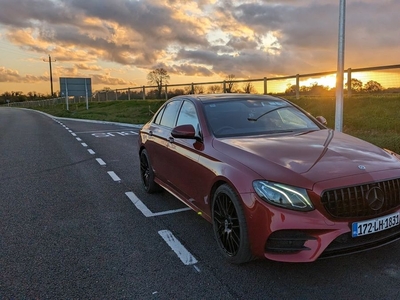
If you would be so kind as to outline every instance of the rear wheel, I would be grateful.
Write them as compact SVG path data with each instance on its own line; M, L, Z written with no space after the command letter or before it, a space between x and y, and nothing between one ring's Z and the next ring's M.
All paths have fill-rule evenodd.
M212 209L213 228L216 239L220 249L228 261L232 263L239 264L252 260L253 257L250 248L247 231L247 226L242 206L236 193L229 185L224 184L217 188L213 198Z
M153 193L157 192L161 190L160 186L154 181L154 172L151 165L147 151L144 148L140 154L140 169L142 182L145 189L147 193Z

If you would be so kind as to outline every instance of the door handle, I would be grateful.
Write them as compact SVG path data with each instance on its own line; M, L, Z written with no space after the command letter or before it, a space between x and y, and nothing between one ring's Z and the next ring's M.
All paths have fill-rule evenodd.
M173 137L169 137L169 139L168 139L170 143L173 143L174 142L174 138Z
M149 131L148 134L149 136L153 136L153 131Z

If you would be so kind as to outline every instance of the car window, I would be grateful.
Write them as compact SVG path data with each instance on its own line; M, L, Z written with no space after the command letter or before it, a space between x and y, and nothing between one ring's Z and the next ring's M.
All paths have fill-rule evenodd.
M182 102L180 101L171 101L173 102L169 102L166 106L163 114L161 118L160 125L161 125L172 128L175 127L175 123L177 114Z
M204 105L206 117L211 130L216 137L241 136L267 134L274 134L314 130L320 129L307 115L286 101L277 99L272 101L255 99L251 100L233 100L227 101L209 102Z
M165 105L158 113L155 119L154 118L154 123L159 124L160 124L160 121L165 109Z
M306 116L301 112L298 110L291 107L288 107L288 108L277 111L283 124L289 128L294 128L292 129L301 128L311 128L316 125Z
M177 122L177 126L180 125L190 124L191 125L197 130L198 124L199 124L197 115L195 107L193 103L189 101L185 101L183 104L179 114Z

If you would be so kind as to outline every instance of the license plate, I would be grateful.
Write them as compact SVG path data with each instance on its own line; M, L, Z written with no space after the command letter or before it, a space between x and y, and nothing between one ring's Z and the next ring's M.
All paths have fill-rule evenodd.
M400 221L399 212L392 214L382 217L365 221L352 223L352 237L357 237L366 235L385 230L393 227L398 226Z

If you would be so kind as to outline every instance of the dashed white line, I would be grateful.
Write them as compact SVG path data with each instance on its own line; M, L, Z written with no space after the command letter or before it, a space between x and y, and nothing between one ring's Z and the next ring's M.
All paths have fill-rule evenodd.
M82 139L78 137L76 137L77 142L78 141L82 141Z
M71 133L71 135L76 137L76 134L75 133Z
M107 172L114 181L119 182L122 180L114 173L116 172L110 171Z
M105 166L107 164L100 158L96 158L96 160L101 166Z
M86 150L91 154L93 155L96 153L91 149Z
M185 265L192 265L197 263L198 262L196 258L180 243L169 230L162 230L157 232L159 233L159 234L170 247L177 255L180 259Z
M88 147L89 146L85 143L82 143L80 144L84 147Z

